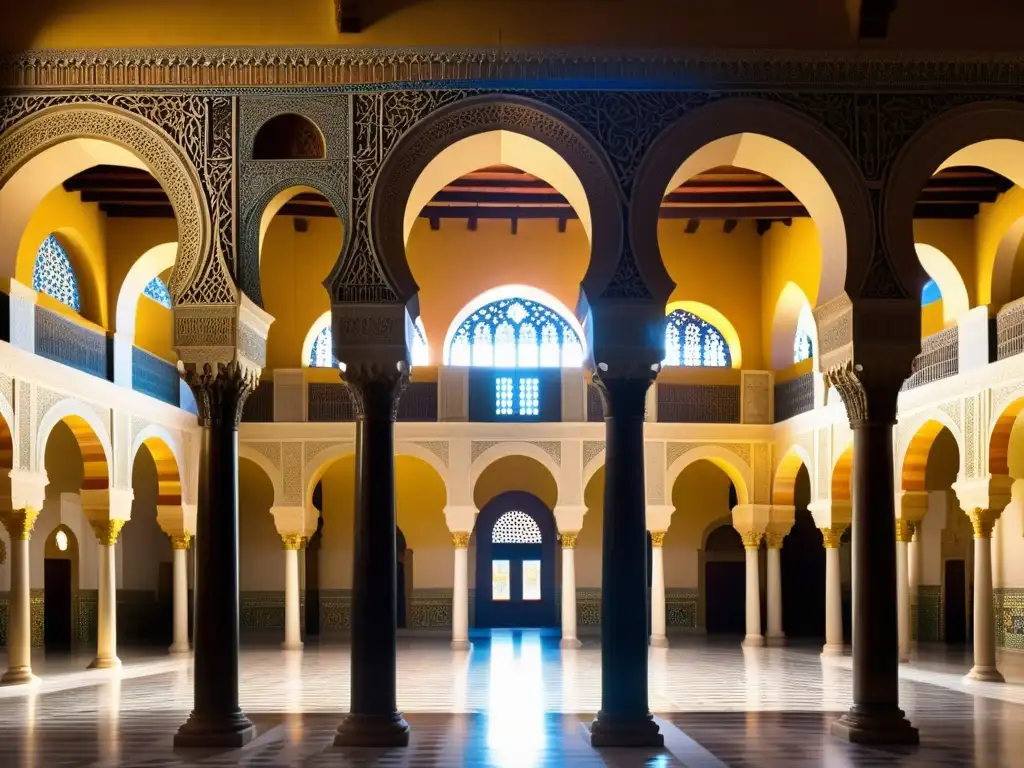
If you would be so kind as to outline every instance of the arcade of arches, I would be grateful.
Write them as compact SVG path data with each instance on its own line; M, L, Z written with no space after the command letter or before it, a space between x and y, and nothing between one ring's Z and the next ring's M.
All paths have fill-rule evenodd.
M982 97L928 106L874 155L843 132L849 116L822 112L811 98L718 97L698 103L684 87L634 88L615 106L590 69L588 88L515 92L507 69L487 76L470 62L460 82L490 83L487 95L439 86L407 91L351 89L354 68L281 64L281 90L260 91L261 61L223 60L200 77L187 63L134 65L132 98L122 70L82 67L55 81L44 55L0 72L26 92L5 96L0 150L0 639L8 659L3 691L29 690L68 657L98 670L128 670L128 653L166 651L192 666L191 714L174 736L176 747L243 747L257 731L243 711L240 645L299 664L337 643L351 663L346 715L332 738L338 747L405 747L418 724L400 713L403 644L421 642L458 664L493 653L507 630L534 629L566 671L594 655L593 700L569 712L599 712L586 734L592 746L679 747L651 702L686 672L671 660L695 644L760 665L785 656L845 674L843 696L820 731L857 745L928 742L900 681L925 679L936 657L993 699L1019 697L1018 652L1024 643L1024 202L1024 110ZM254 87L240 94L191 87L226 68ZM440 66L427 53L420 64L389 64L399 82ZM51 92L71 83L97 91L94 98ZM898 86L879 76L878 104ZM544 59L543 72L559 72L568 60Z

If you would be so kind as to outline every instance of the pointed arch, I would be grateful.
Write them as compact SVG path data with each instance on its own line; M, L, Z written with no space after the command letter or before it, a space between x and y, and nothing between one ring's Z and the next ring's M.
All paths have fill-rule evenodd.
M113 454L110 436L105 425L96 412L88 406L69 398L59 402L43 415L37 431L36 453L36 468L45 468L45 452L48 439L57 422L62 422L69 427L81 452L83 463L82 490L101 490L111 487L110 458Z
M801 468L805 468L809 473L813 465L807 452L800 445L792 445L788 449L776 470L772 488L772 503L780 505L793 506L794 502L797 478Z
M180 445L168 431L159 425L151 424L142 430L135 438L131 452L131 461L133 465L140 449L145 445L153 460L157 471L158 505L169 506L179 506L183 503L184 487L183 463Z
M670 464L666 473L666 487L670 493L684 469L695 461L706 460L717 466L728 476L736 490L738 504L749 503L753 477L751 468L734 452L721 445L713 444L702 444L686 450Z
M938 411L928 412L926 417L918 423L902 454L900 462L897 466L900 473L900 489L907 491L926 491L926 475L930 453L936 439L944 429L949 429L957 443L960 467L959 474L963 474L964 464L964 453L960 438L959 430L949 417Z

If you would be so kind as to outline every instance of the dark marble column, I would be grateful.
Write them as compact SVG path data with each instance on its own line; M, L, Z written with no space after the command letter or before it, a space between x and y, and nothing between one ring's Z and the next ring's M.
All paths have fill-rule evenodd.
M602 706L591 728L591 744L596 747L625 746L663 746L663 738L654 722L648 705L647 674L648 663L646 495L644 477L644 422L646 395L655 375L652 370L640 367L622 375L599 371L594 378L604 400L606 431L606 450L602 560L601 645L602 659Z
M335 746L389 747L408 746L409 726L396 708L397 582L394 452L394 427L399 397L407 382L407 373L396 365L358 364L347 368L343 376L356 404L356 469L353 571L351 614L351 693L350 712L338 728L334 742Z
M238 428L245 400L258 384L257 374L235 363L217 366L216 372L207 364L202 372L188 373L185 377L195 396L202 428L198 482L197 528L195 541L194 638L194 709L174 738L174 747L230 748L243 746L255 737L255 728L239 707L239 588L238 565Z
M832 734L853 742L875 744L917 744L918 732L905 717L898 700L899 664L895 535L893 440L899 382L862 386L851 363L827 374L847 405L854 441L852 509L853 565L853 705L848 713L832 724Z

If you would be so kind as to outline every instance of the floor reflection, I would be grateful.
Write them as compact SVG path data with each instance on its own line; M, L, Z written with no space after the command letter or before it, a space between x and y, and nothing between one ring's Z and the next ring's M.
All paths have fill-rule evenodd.
M489 672L487 723L487 745L492 763L497 766L531 768L539 763L546 747L544 721L544 679L543 646L545 642L557 644L557 639L543 637L535 631L509 630L494 630L489 638L477 638L474 648L474 663L486 666Z

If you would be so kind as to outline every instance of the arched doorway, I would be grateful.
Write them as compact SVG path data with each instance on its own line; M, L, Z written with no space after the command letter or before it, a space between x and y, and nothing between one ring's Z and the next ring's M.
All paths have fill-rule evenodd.
M742 538L730 523L723 523L710 532L705 544L706 629L708 634L743 634L745 630L745 556Z
M801 463L794 482L793 503L795 510L794 524L784 541L780 556L782 587L783 629L787 637L823 638L825 631L825 551L822 545L822 537L808 508L810 497L810 483L807 468Z
M61 524L47 537L44 547L44 583L43 630L44 646L47 651L70 651L73 642L75 619L74 595L78 592L79 550L77 539L69 527Z
M407 547L406 538L401 529L396 526L396 550L397 572L396 586L397 598L397 628L402 629L408 627L408 620L411 594L412 590L413 564L413 551Z
M475 625L480 628L513 627L557 627L557 614L555 598L555 548L556 533L553 515L540 499L526 492L512 491L498 495L487 504L479 515L476 526L477 580Z

